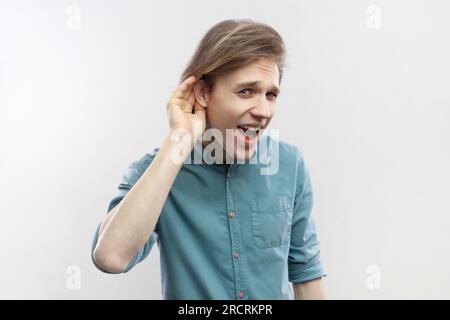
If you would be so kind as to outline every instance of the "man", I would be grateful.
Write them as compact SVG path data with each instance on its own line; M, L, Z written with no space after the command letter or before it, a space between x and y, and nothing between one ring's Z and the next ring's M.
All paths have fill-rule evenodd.
M300 150L296 147L263 134L276 112L276 100L279 93L285 54L284 44L278 33L269 26L249 20L228 20L217 24L206 33L182 76L182 80L167 105L170 129L160 148L156 148L129 167L95 235L92 251L93 262L101 271L112 273L127 272L146 257L157 241L160 251L163 299L305 299L324 299L321 277L326 275L320 259L320 246L311 212L313 201L312 187L307 167ZM289 281L293 283L294 293L290 290Z

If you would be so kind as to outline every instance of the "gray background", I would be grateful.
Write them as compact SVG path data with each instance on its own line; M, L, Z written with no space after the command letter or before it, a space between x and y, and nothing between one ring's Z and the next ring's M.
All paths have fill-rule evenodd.
M322 255L328 274L325 283L329 299L389 298L450 298L450 187L450 103L449 99L450 77L450 5L448 1L349 1L136 1L0 1L0 253L1 259L0 298L46 298L67 299L114 298L161 299L158 251L156 245L148 258L127 275L101 274L91 263L89 254L93 233L115 192L123 172L130 163L159 145L168 129L165 105L184 67L202 35L216 22L230 18L251 18L268 23L282 33L288 48L288 59L276 116L270 128L280 128L280 138L301 147L310 167L316 200L314 211L322 244ZM70 285L75 275L80 287ZM71 267L81 272L71 275Z

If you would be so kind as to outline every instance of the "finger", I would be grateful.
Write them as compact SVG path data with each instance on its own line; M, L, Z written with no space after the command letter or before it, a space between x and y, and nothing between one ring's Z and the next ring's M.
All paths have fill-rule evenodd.
M190 90L195 82L198 80L198 76L195 76L193 75L184 80L177 88L174 94L174 97L177 98L187 98L185 97L189 94Z

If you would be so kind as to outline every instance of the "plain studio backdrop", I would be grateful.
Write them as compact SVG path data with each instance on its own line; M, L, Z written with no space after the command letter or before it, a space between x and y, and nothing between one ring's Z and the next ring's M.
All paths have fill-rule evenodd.
M450 298L450 98L450 26L448 1L374 1L349 0L343 1L233 1L0 1L0 259L0 298L40 298L75 299L112 298L161 299L159 253L156 245L146 260L124 275L105 275L94 267L90 258L90 248L95 228L104 214L128 165L160 145L169 128L165 106L199 40L212 25L224 19L249 18L267 23L279 31L286 43L288 56L275 118L270 128L280 128L280 138L300 147L310 168L315 196L314 216L317 222L323 260L328 274L324 284L330 299L389 298Z

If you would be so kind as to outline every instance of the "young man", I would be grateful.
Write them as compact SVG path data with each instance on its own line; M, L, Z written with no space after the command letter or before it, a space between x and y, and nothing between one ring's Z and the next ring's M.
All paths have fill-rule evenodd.
M101 271L112 273L126 272L146 257L157 241L160 251L163 299L314 299L324 298L321 277L326 275L320 259L320 247L312 214L313 194L307 167L300 151L297 147L262 134L275 114L285 56L285 46L279 34L269 26L249 20L228 20L217 24L206 33L181 78L180 84L167 104L170 130L162 145L131 164L118 188L118 194L110 203L107 214L97 229L92 249L93 262ZM289 281L293 283L294 293L290 290Z

